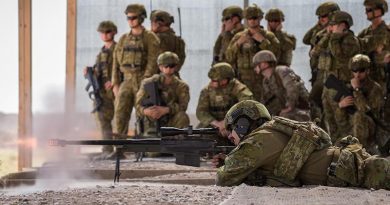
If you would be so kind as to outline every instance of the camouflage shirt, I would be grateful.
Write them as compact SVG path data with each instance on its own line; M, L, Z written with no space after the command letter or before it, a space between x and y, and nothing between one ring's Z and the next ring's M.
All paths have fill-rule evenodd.
M95 73L99 76L101 76L102 81L102 85L100 86L103 86L106 82L111 81L112 75L113 55L114 50L116 46L116 42L114 42L111 46L110 48L106 48L103 46L100 51L98 55L96 57L95 65L96 65L95 69Z
M296 40L295 36L284 31L275 31L277 32L273 32L279 41L281 46L281 54L278 60L278 65L283 65L290 66L292 61L293 51L294 49L295 51L296 44Z
M214 56L213 62L215 63L222 62L226 62L226 51L228 47L230 42L234 36L236 34L244 30L244 27L240 27L240 28L232 30L231 32L224 32L220 34L219 35L215 43L213 50L213 58Z
M214 88L210 86L203 88L200 94L199 100L196 112L197 117L200 122L200 127L205 127L209 125L214 119L219 121L223 120L228 110L235 104L240 101L253 99L253 95L251 91L243 84L236 79L232 79L226 87L222 88Z
M179 66L177 68L179 72L181 68L184 63L186 57L185 50L185 44L184 40L180 37L175 35L175 33L170 27L170 29L164 32L156 33L160 40L160 53L162 53L166 51L170 51L173 52L179 56L180 62Z
M142 106L142 100L146 97L147 93L145 92L144 85L149 82L159 82L159 92L160 90L162 100L165 105L170 108L169 115L174 115L180 111L186 111L187 109L190 98L188 85L177 77L173 75L173 81L168 85L164 85L164 74L156 74L151 77L144 79L141 83L140 89L137 93L136 98L136 105L135 105L138 116L143 116L143 111L146 107Z
M114 51L112 74L112 85L119 85L121 82L121 76L123 75L125 79L131 76L135 72L141 72L144 78L149 77L156 73L157 73L157 66L156 62L159 51L159 46L160 42L157 36L152 32L144 29L141 35L134 36L130 31L129 33L122 35Z

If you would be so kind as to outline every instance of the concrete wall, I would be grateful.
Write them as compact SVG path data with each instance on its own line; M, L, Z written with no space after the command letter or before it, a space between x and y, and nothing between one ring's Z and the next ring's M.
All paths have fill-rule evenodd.
M238 5L243 6L244 2L237 0L164 0L142 1L127 1L119 0L115 1L101 0L78 0L77 63L78 74L77 89L77 109L80 111L87 111L91 110L91 105L83 88L86 82L81 75L82 68L86 65L93 65L95 56L102 44L96 31L96 28L99 22L105 20L113 20L118 26L119 30L116 39L119 39L120 35L129 31L129 29L124 13L126 6L131 3L140 3L144 4L149 15L151 10L156 9L162 9L167 11L174 15L175 19L173 26L174 30L179 34L179 21L177 8L181 9L182 38L186 41L187 58L181 73L184 80L190 85L191 99L187 113L194 114L196 109L197 104L200 91L208 82L207 73L210 67L212 56L212 50L213 46L221 27L221 13L224 7L231 5ZM324 1L313 0L309 1L299 0L290 1L282 0L265 0L261 1L249 1L249 4L256 3L265 11L273 7L277 7L283 10L285 15L284 29L290 33L294 34L297 39L297 47L294 53L292 68L305 80L307 88L311 88L308 81L310 77L308 51L309 47L302 44L302 39L305 32L315 24L317 20L315 13L317 6ZM351 13L354 19L355 24L351 29L357 33L370 24L366 19L362 0L338 0L341 9ZM150 23L147 19L144 24L148 28L150 28ZM260 23L266 27L265 19Z

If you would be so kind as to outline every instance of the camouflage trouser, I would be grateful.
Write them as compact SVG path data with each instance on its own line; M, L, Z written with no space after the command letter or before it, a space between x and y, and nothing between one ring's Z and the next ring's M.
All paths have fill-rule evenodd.
M102 104L99 111L95 112L94 114L97 125L100 130L103 139L112 139L112 134L111 136L112 130L112 122L114 114L114 97L112 92L111 90L109 91L100 92L102 99ZM110 146L106 145L108 146L103 146L103 152L112 152L113 150L113 146Z
M363 146L364 147L368 150L372 150L373 142L374 142L375 128L375 122L368 116L365 113L358 111L351 116L350 121L350 122L352 126L352 135L358 139Z
M317 74L317 76L316 81L313 82L312 89L311 89L309 97L311 106L311 119L313 119L317 118L321 120L322 118L322 96L324 85L324 72L321 70L319 70Z
M116 100L115 101L115 122L116 132L120 134L127 134L128 132L128 128L131 115L133 107L134 107L136 94L138 90L140 82L141 77L141 74L134 74L134 76L130 78L125 78L125 79L120 85L119 92Z
M261 85L262 79L261 75L256 75L252 69L250 72L246 71L245 73L243 72L240 73L240 76L239 81L246 85L248 88L253 94L254 99L260 102L260 101L262 98L262 92Z
M189 122L189 117L184 111L180 111L174 115L169 115L166 121L162 120L160 126L164 127L168 127L185 128L189 126L190 120ZM144 135L147 136L151 136L155 135L156 127L156 121L151 119L147 117L143 117ZM164 116L162 119L165 118Z
M338 102L335 102L333 99L337 92L336 90L324 88L322 98L323 107L324 115L324 119L325 125L327 129L326 129L331 137L333 144L341 138L346 136L347 135L352 134L352 131L348 115L344 110L339 108L338 106Z

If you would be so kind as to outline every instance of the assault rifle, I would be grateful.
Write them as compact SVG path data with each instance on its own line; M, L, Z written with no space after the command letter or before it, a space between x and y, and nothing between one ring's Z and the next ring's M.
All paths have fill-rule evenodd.
M176 158L175 164L200 167L200 158L203 153L228 153L235 148L232 146L217 146L216 141L207 137L207 135L213 135L218 133L218 128L208 128L192 129L192 125L190 127L184 129L180 129L172 127L161 127L159 134L158 132L160 138L140 138L143 136L127 136L133 139L104 140L71 140L51 139L48 143L52 146L81 145L111 145L116 146L117 150L114 183L119 182L120 172L120 155L118 150L126 150L132 152L157 152L174 154Z
M89 98L93 101L94 101L94 107L92 111L92 113L93 113L100 110L100 108L102 105L103 101L101 96L100 93L99 94L101 88L100 77L98 77L94 74L94 70L95 66L93 67L87 67L87 71L85 77L88 81L88 83L85 89L88 93ZM92 91L89 91L89 90L92 86Z

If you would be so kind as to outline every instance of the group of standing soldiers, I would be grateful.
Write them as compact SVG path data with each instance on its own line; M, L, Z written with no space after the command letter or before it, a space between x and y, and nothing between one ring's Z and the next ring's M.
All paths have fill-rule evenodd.
M356 137L373 153L378 153L376 142L383 141L378 147L388 153L388 139L376 140L377 120L383 121L390 118L390 103L385 104L386 86L388 82L385 71L386 57L390 50L390 33L382 17L388 10L386 0L365 0L366 14L372 24L357 36L349 28L354 24L351 15L344 11L334 2L323 2L317 9L318 23L305 34L303 42L311 46L310 53L310 65L312 69L312 89L309 94L302 80L290 67L297 39L292 35L282 30L285 17L280 9L274 8L265 13L255 4L242 9L238 6L229 6L222 11L222 29L214 45L212 66L208 73L210 83L201 90L196 115L200 122L199 127L217 127L221 134L216 138L222 143L228 143L226 127L224 121L225 115L234 104L243 100L255 100L265 105L272 116L280 116L299 121L314 120L330 134L333 143L337 143L342 137L351 134ZM117 44L114 39L118 29L112 21L102 21L97 29L104 44L97 57L95 73L101 76L103 88L100 92L104 102L96 115L103 137L110 140L112 131L111 122L114 118L116 133L126 135L133 106L136 110L138 124L143 126L141 132L147 135L153 134L158 119L160 126L188 127L190 121L186 112L190 97L189 87L180 77L179 71L185 60L185 44L182 38L176 35L170 25L175 21L167 11L155 10L150 14L151 30L146 29L142 24L147 17L145 7L140 4L129 4L124 12L131 30L127 33L122 35ZM144 88L149 82L157 82L163 104L150 106L142 103L149 95ZM342 96L336 101L337 90L324 86L330 74L351 90L351 94ZM112 146L104 146L103 157L112 156L113 150ZM263 28L260 23L264 16L267 21L267 29ZM350 106L354 106L354 112L348 111ZM241 22L246 19L246 26Z

